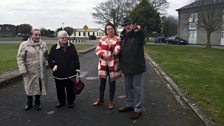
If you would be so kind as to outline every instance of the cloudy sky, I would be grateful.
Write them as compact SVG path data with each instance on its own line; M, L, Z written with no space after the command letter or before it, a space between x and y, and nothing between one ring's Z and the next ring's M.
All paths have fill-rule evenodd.
M53 30L57 28L62 26L62 25L64 21L64 26L78 27L80 28L86 25L90 27L97 27L101 26L95 23L94 24L94 19L93 19L91 14L93 11L93 7L94 7L99 3L104 1L106 0L50 0L1 0L0 5L0 24L11 24L18 25L23 23L27 23L32 25L34 27L39 28L43 27L48 29L49 28ZM189 0L166 0L168 1L170 6L169 7L167 11L167 14L177 16L177 12L175 10L189 3Z

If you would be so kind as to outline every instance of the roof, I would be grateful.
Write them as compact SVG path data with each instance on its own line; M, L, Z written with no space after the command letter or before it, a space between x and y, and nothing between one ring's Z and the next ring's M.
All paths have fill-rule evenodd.
M102 31L102 32L104 31L100 28L88 28L87 32L93 32ZM74 28L74 30L76 30L78 32L83 32L85 30L82 28Z
M193 2L176 10L176 11L180 11L190 9L196 8L200 6L199 1L194 1L196 2ZM224 3L224 0L214 0L215 4L217 4Z

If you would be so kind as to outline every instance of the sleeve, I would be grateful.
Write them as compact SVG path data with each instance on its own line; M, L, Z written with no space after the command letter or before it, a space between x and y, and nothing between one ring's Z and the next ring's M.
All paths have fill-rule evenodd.
M44 63L45 61L45 66L48 66L48 49L46 43L45 45L45 52L44 53L45 59Z
M112 51L113 51L113 55L118 55L120 52L121 48L120 44L120 40L121 39L117 38L115 46Z
M72 45L74 48L75 57L75 61L76 65L75 63L76 67L76 71L79 71L80 69L80 65L78 53L74 45Z
M25 62L27 51L26 52L24 43L21 43L18 50L17 57L17 62L20 74L21 73L22 74L27 73L26 67L25 66Z
M103 53L101 46L101 40L100 43L99 41L95 51L97 56L100 58L103 58L104 51Z
M48 56L47 61L48 59L48 63L51 69L54 69L52 68L56 65L55 60L55 56L54 47L55 47L54 44L51 48L49 53Z
M140 37L141 43L143 46L145 43L146 31L144 29L140 29L139 33L138 31L138 36Z

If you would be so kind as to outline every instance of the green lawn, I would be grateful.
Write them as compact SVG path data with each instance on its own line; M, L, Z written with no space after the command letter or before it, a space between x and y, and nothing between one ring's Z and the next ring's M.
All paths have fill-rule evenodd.
M0 53L1 51L0 55L1 59L0 57L0 72L3 72L13 68L16 68L17 67L16 58L17 52L19 45L20 44L0 44ZM85 49L91 47L90 45L76 45L76 49L79 50ZM51 45L48 45L48 49L50 50Z
M224 125L224 57L223 59L224 54L224 50L220 49L214 49L196 48L184 46L159 45L158 45L146 45L145 50L163 69L179 86L183 89L185 93L191 97L193 101L197 103L203 110L213 121L218 123L219 126Z
M0 41L22 41L22 38L20 37L0 37Z

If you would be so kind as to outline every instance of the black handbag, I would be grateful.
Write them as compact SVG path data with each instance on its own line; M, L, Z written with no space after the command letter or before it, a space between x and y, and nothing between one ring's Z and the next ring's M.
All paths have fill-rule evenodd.
M79 75L78 79L71 79L73 83L73 90L74 94L79 95L81 93L85 86L85 85L81 80Z

